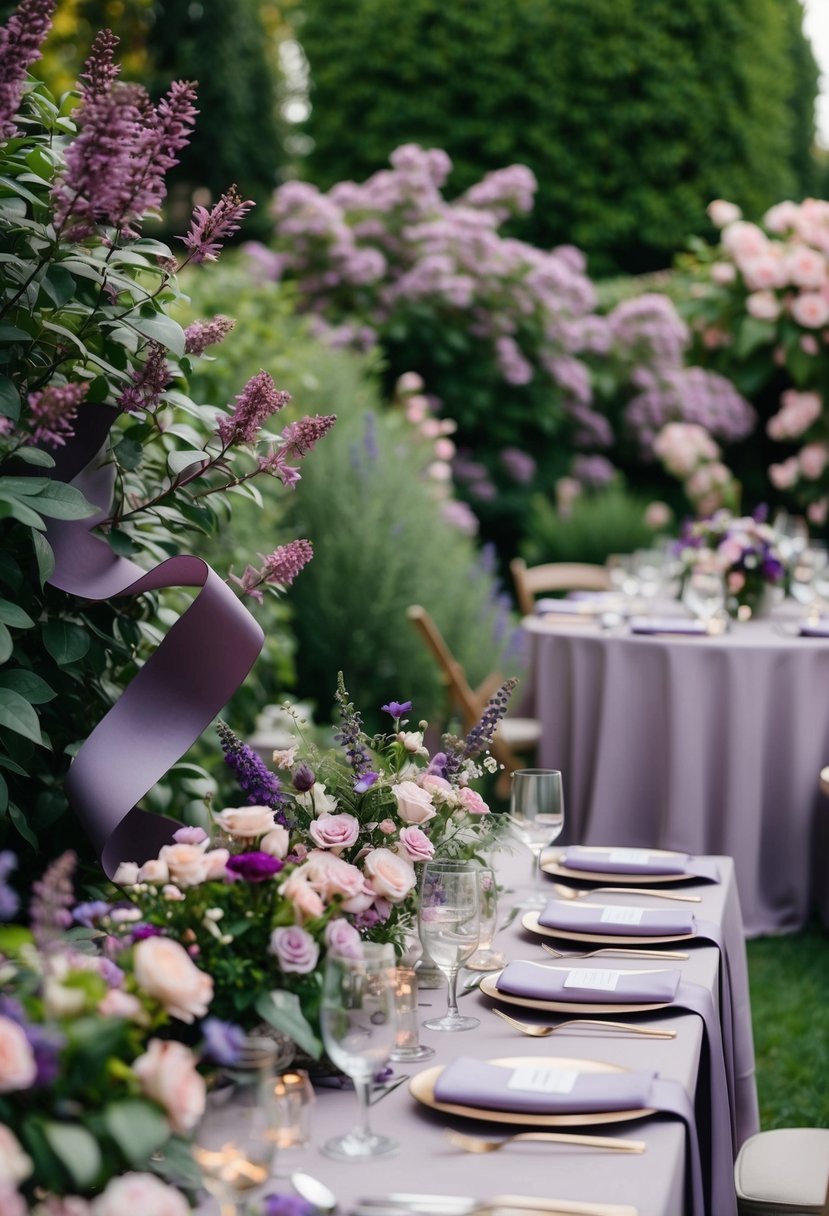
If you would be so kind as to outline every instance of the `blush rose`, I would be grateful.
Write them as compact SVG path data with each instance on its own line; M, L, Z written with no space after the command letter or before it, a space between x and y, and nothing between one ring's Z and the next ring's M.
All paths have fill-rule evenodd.
M429 792L412 781L404 781L390 787L397 803L399 817L406 823L418 825L427 821L437 814Z
M148 1043L146 1052L134 1062L133 1069L139 1079L144 1095L157 1102L166 1112L173 1130L178 1133L184 1133L194 1128L204 1112L206 1097L206 1083L196 1069L193 1055L183 1043L153 1039Z
M171 1015L187 1023L192 1023L196 1017L205 1016L213 996L213 979L196 967L183 947L172 939L161 937L149 937L136 944L134 952L134 974L139 987L158 1000Z

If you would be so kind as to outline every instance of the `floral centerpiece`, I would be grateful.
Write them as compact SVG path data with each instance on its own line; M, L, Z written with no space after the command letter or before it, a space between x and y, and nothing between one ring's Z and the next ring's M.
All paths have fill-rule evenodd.
M466 739L444 736L441 751L430 756L424 744L425 722L409 730L410 703L392 701L383 707L391 720L391 730L369 737L340 677L338 747L325 751L310 743L274 753L276 773L223 722L218 725L225 757L249 803L216 813L213 837L200 827L182 827L156 857L142 864L122 863L115 877L141 914L140 932L157 934L182 944L214 981L215 993L211 1009L217 1017L247 1030L265 1020L314 1057L321 1055L321 1045L315 1031L321 990L321 965L327 950L358 951L362 940L392 942L399 953L416 920L417 867L437 854L472 858L495 842L500 824L471 782L498 765L485 751L504 712L515 681L506 681Z
M724 576L728 610L742 619L767 613L772 605L774 589L783 589L786 581L786 567L780 552L780 537L773 527L766 522L766 508L760 507L752 515L738 517L726 510L718 511L708 518L687 523L676 547L686 575L695 567L702 566L719 571Z
M72 883L75 855L66 853L34 885L30 909L31 927L0 924L0 1211L6 1216L121 1216L128 1210L159 1216L186 1216L192 1206L179 1185L189 1188L198 1182L186 1143L205 1106L205 1083L197 1069L198 1057L186 1044L167 1037L176 1025L191 1024L206 1013L214 986L210 977L198 969L181 945L136 933L121 940L94 927L106 915L113 926L135 917L132 909L113 909L102 903L75 904ZM17 897L5 881L16 859L8 852L0 855L0 919L5 920L17 912Z

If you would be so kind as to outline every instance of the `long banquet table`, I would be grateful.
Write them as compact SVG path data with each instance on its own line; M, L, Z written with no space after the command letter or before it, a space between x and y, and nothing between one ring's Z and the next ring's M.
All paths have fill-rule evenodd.
M446 1116L419 1105L403 1083L372 1106L373 1126L401 1142L399 1155L346 1165L322 1156L318 1147L328 1138L347 1129L355 1121L356 1099L352 1089L319 1088L314 1108L312 1145L284 1153L276 1166L280 1177L270 1190L289 1194L288 1171L299 1168L324 1181L338 1196L340 1213L350 1213L361 1198L403 1191L444 1195L488 1197L503 1194L634 1205L640 1216L682 1216L685 1211L685 1132L679 1121L661 1115L624 1123L564 1129L646 1141L646 1152L636 1155L536 1143L517 1144L494 1154L472 1156L450 1145L445 1133L448 1128L494 1137L519 1128ZM702 1021L695 1013L663 1011L632 1016L649 1026L674 1028L676 1039L658 1040L571 1028L544 1040L529 1038L510 1028L492 1012L493 1001L474 991L460 997L462 1009L481 1018L478 1029L457 1034L421 1031L421 1041L435 1048L435 1057L424 1064L395 1065L396 1076L408 1076L463 1054L484 1060L506 1057L550 1057L588 1059L635 1068L656 1069L661 1076L677 1079L696 1100L703 1140L706 1134L707 1098L698 1076L704 1055ZM733 866L729 858L717 858L720 883L684 883L680 888L703 896L695 914L719 926L730 957L736 1056L738 1141L757 1130L758 1120L744 947ZM497 854L498 876L507 888L501 898L500 922L530 886L530 853L517 845L515 852ZM717 999L719 951L709 944L683 941L689 960L667 965L681 968L684 979L702 986ZM520 926L520 917L496 937L496 944L508 957L549 961L538 938ZM423 1018L445 1007L445 990L420 990L419 999ZM639 966L660 967L658 962L608 958L596 963L620 969ZM643 894L642 898L602 895L606 902L657 904ZM502 1006L520 1018L523 1010Z
M566 839L585 843L658 846L694 853L723 853L734 857L745 929L749 936L797 930L807 921L812 903L826 891L829 857L815 847L820 821L828 812L821 804L818 773L829 760L829 639L796 637L794 622L749 621L720 636L634 635L624 629L607 632L590 623L568 624L552 616L524 619L530 641L534 710L542 726L537 763L563 771L567 806Z

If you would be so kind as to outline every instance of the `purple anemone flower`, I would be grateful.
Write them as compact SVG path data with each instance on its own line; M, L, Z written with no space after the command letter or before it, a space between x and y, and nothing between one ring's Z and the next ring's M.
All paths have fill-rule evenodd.
M211 1016L203 1022L201 1027L204 1038L204 1054L213 1062L226 1066L231 1066L238 1062L245 1037L244 1031L241 1027Z
M251 851L230 856L226 869L237 877L249 882L262 882L272 877L282 869L284 865L283 861L262 851Z
M406 701L401 703L396 701L391 701L381 707L382 711L389 713L393 718L398 719L411 710L412 706L412 701Z
M354 784L354 791L358 793L364 793L376 783L380 776L378 772L369 771L363 774L361 778Z

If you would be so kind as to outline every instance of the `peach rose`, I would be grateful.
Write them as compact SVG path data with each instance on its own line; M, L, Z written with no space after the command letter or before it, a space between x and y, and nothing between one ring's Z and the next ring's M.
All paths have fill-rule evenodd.
M312 887L307 873L302 872L307 868L303 866L292 873L283 886L281 892L293 905L296 912L303 920L321 916L326 908L319 893Z
M166 863L159 859L150 859L141 866L138 875L138 881L142 883L147 883L157 885L162 885L169 881L170 875L169 870Z
M371 851L364 860L363 865L369 884L376 894L386 898L392 903L400 903L416 885L417 880L414 868L409 861L388 849L382 847Z
M419 825L434 817L437 813L429 792L412 781L404 781L391 786L392 792L396 799L399 817L406 823Z
M207 880L209 868L204 850L197 845L181 843L162 847L159 854L159 861L167 866L170 880L180 888L184 888L197 885Z
M290 847L290 835L287 829L281 825L277 825L262 838L259 843L260 850L281 860L286 857Z
M223 848L220 848L207 851L204 855L204 859L207 869L207 880L220 880L224 878L226 874L226 867L230 855L228 850Z
M249 806L237 808L226 808L216 816L217 823L233 837L249 839L264 835L274 828L274 813L272 809L264 806Z
M141 1024L147 1024L149 1020L148 1014L139 1000L134 994L127 993L120 989L113 988L108 991L98 1004L98 1012L105 1017L115 1017Z
M32 1085L36 1077L37 1071L35 1058L27 1037L21 1027L8 1017L0 1016L0 1093L26 1089Z
M359 893L363 886L363 875L358 867L325 851L315 849L309 854L305 865L311 885L327 902L336 896L349 898Z
M490 813L490 809L479 794L470 788L464 787L459 792L459 798L461 806L467 813L475 815L482 815Z
M139 1079L143 1094L158 1103L166 1112L173 1130L178 1133L184 1133L195 1127L204 1112L206 1099L206 1083L196 1069L194 1057L185 1045L172 1040L166 1041L153 1039L148 1043L146 1052L134 1062L133 1069Z
M134 974L139 987L158 1000L172 1016L191 1024L196 1017L205 1016L213 996L213 979L196 967L183 947L177 942L165 937L156 936L141 940L134 948Z
M127 1213L143 1216L190 1216L190 1206L180 1191L164 1183L154 1175L144 1173L131 1172L112 1178L101 1196L94 1201L92 1210L95 1216L123 1216Z
M33 1166L31 1158L26 1154L13 1132L5 1124L0 1124L0 1183L10 1183L15 1185L21 1182L31 1174Z

